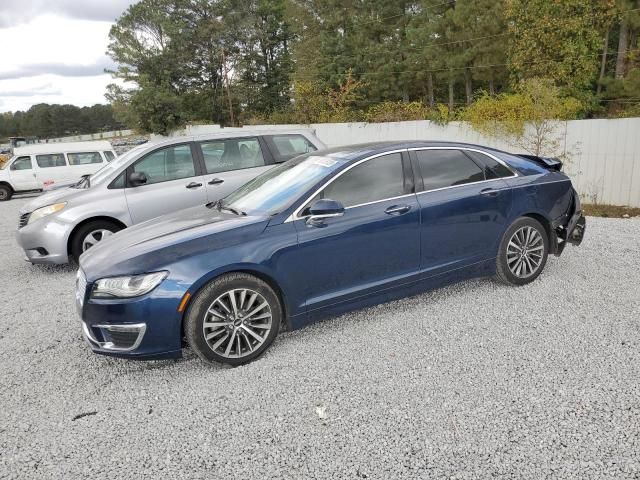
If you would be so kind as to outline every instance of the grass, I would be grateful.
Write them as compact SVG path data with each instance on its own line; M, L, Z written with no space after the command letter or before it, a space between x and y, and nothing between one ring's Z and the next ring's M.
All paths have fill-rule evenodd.
M608 218L621 218L625 215L632 217L640 216L640 208L621 206L597 204L582 204L583 210L587 216L603 217Z

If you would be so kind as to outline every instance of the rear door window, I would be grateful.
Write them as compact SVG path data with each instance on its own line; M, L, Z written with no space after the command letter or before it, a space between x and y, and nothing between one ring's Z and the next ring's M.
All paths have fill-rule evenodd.
M424 191L434 190L449 187L472 183L485 180L484 171L460 150L446 150L426 150L416 151L417 160L424 184Z
M67 157L70 165L82 165L102 163L103 162L102 158L98 152L81 152L79 153L67 153Z
M58 167L62 167L66 166L64 154L56 154L36 155L36 161L39 167L42 168Z
M177 145L158 150L148 155L134 164L132 168L134 172L144 173L147 178L146 185L156 183L192 177L196 175L195 170L195 166L190 147L189 145Z
M276 162L283 162L299 155L315 151L318 149L303 135L295 134L284 134L282 135L274 135L264 136L271 150Z
M404 178L401 155L400 153L394 153L368 160L354 167L339 177L324 189L322 198L331 199L341 202L345 208L397 197L405 194Z
M473 151L465 151L465 153L475 160L479 164L484 166L485 175L486 179L490 179L511 177L515 174L508 168L494 159L482 153Z
M258 138L252 137L246 138L225 139L206 141L200 143L207 174L217 173L242 169L265 166L265 162Z
M19 171L20 170L31 170L32 168L31 156L24 156L16 159L12 164L10 169L13 170Z

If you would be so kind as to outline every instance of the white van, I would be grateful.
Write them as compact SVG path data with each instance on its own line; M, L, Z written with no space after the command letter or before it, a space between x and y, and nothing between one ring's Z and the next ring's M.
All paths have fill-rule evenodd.
M116 157L111 144L107 141L88 141L84 142L37 144L14 148L13 157L0 169L0 201L9 200L16 193L40 191L54 187L58 184L68 184L79 180L84 175L90 175L94 173Z

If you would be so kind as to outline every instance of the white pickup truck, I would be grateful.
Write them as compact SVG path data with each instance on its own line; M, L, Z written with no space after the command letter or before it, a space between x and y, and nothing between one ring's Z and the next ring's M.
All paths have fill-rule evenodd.
M90 175L94 173L116 157L111 144L107 141L89 141L85 142L37 144L14 148L13 156L0 170L0 201L10 200L14 193L40 191L50 188L55 188L56 184L68 184L79 180L84 175Z

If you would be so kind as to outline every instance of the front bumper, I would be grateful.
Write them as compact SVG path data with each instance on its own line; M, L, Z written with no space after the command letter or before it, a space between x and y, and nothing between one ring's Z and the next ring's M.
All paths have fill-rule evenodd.
M182 332L181 328L182 314L177 311L185 291L174 283L167 279L151 292L140 297L125 299L91 299L90 295L93 285L85 281L83 273L79 271L76 287L76 306L81 319L83 336L93 351L98 354L144 360L174 358L179 358L182 353Z
M73 228L69 223L62 222L55 218L46 218L46 217L18 229L16 233L16 241L25 252L26 260L34 264L65 264L69 262L67 247L69 237Z

